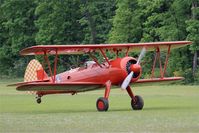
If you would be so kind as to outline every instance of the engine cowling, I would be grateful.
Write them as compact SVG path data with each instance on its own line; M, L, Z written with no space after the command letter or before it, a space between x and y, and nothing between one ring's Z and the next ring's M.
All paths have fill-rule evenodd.
M131 57L125 57L121 59L120 65L121 69L123 69L126 73L127 76L132 70L134 72L133 77L131 81L132 82L133 82L137 81L140 77L142 72L142 69L140 65L135 63L137 63L137 60L135 58Z

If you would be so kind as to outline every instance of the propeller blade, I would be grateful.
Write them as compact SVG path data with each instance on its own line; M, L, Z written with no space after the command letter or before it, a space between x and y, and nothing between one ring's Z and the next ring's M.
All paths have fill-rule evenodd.
M128 75L124 80L121 86L121 87L124 91L128 86L130 83L134 73L132 70L130 74L128 74ZM144 46L143 49L142 48L141 52L139 56L136 64L140 64L141 59L143 58L146 52L146 48Z
M133 76L134 72L132 71L125 79L122 84L121 87L124 91L125 90L129 84Z
M146 48L144 46L138 58L137 63L138 64L140 64L141 59L143 58L146 52Z

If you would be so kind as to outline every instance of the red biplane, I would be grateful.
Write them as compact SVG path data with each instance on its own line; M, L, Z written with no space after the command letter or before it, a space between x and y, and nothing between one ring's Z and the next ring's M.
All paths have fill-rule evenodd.
M174 42L163 42L141 43L112 44L76 45L44 45L34 46L24 49L19 53L22 55L43 55L44 59L43 65L41 65L38 61L34 59L28 64L24 77L24 82L13 84L13 85L17 86L16 90L23 91L28 91L33 92L37 95L36 99L37 103L41 103L41 97L45 95L52 94L70 93L72 95L76 93L94 90L104 87L105 91L104 96L99 98L96 103L97 111L107 111L109 107L109 95L112 85L120 87L124 90L126 90L131 98L131 103L132 109L136 110L140 110L144 107L144 102L141 96L134 95L130 87L130 84L138 84L155 82L174 81L183 79L183 77L165 77L165 74L171 49L178 48L191 44L191 41L176 41ZM86 62L84 67L80 67L69 70L59 74L57 74L57 69L58 55L62 54L87 54L94 60ZM142 71L140 63L146 51L154 51L155 53L153 65L152 67L151 78L147 79L139 79L142 73ZM154 71L157 60L159 63L160 77L154 77ZM129 52L135 52L140 50L141 52L138 59L128 56ZM166 57L165 62L163 67L162 65L160 55L161 51L166 51ZM104 62L100 63L98 59L93 55L100 52L104 59ZM106 54L108 52L106 51L115 53L116 58L109 60ZM49 59L49 55L54 55L54 64L52 68ZM46 64L48 66L49 76L45 71L42 66L45 66ZM122 58L117 55L122 52L126 55Z

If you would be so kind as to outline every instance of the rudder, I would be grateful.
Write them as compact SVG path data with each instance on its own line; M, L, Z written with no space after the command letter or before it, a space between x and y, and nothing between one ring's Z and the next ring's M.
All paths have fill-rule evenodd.
M48 77L42 66L39 62L38 60L34 59L30 61L26 69L24 77L24 82L28 82L42 80Z

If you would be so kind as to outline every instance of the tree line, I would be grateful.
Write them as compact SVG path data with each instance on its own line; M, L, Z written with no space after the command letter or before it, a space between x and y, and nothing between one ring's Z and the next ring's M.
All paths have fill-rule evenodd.
M24 73L25 67L32 57L22 57L19 55L19 51L24 48L35 45L58 44L88 44L111 43L127 43L167 41L174 41L187 40L192 41L192 45L180 49L172 50L167 71L167 76L183 76L187 79L183 83L199 83L199 77L198 65L199 45L199 0L106 0L102 1L84 0L0 0L0 77L9 76L21 77ZM81 57L77 56L73 57L68 56L60 58L59 63L61 70L67 69L76 62L80 62L80 58L84 58L84 56ZM143 66L145 71L143 77L146 78L150 75L153 53L148 53L145 59L148 62ZM163 54L162 59L166 58Z

